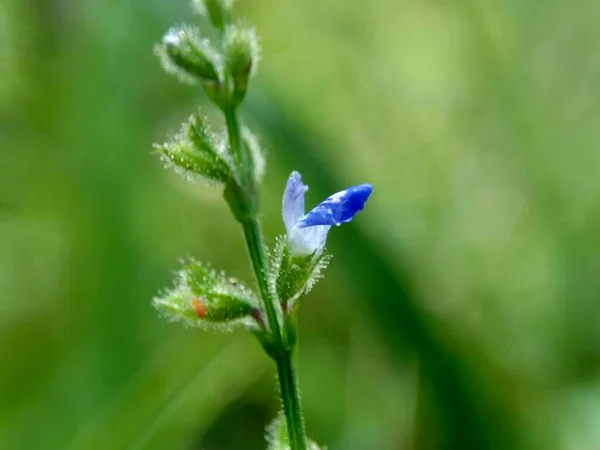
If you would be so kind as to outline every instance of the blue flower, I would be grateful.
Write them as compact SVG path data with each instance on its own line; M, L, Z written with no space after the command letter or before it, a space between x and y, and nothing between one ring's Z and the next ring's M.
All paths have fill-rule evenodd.
M355 214L363 209L364 205L372 191L372 186L368 184L357 185L332 195L326 199L309 212L304 215L304 194L309 188L302 183L301 175L294 170L288 179L283 198L283 216L290 248L292 254L301 255L320 254L324 247L329 229L334 225L339 225L351 221Z

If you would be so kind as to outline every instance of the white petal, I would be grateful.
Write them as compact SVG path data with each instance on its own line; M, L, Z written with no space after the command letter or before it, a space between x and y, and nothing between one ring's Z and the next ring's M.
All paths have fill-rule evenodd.
M292 254L299 255L321 254L325 246L327 235L331 227L327 225L322 226L316 226L304 228L300 228L294 227L291 233L288 233L288 237L290 246L290 250Z
M302 183L301 176L298 172L293 171L288 179L286 187L284 192L282 204L282 213L284 222L288 236L292 235L295 224L304 216L304 195L308 188L309 187Z

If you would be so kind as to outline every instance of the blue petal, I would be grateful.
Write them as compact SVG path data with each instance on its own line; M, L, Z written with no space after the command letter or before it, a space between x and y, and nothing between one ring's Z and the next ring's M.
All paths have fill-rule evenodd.
M302 183L301 175L297 172L293 171L288 179L285 191L283 196L282 209L283 220L286 228L287 234L291 234L295 225L304 215L304 195L308 188L309 187Z
M339 225L350 221L356 213L362 210L372 191L372 187L369 183L351 187L343 191L337 193L329 197L318 205L301 219L296 225L298 229L323 225Z

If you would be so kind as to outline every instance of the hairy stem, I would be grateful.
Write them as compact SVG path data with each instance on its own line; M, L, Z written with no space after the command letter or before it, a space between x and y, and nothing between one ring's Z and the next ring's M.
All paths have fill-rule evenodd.
M275 348L267 352L272 359L276 362L281 395L285 415L291 450L307 450L307 441L298 383L294 362L294 349L289 347L283 334L277 306L277 298L272 298L267 281L268 265L259 222L255 213L256 208L252 208L252 216L241 221L250 257L259 288L269 328L273 336ZM241 146L239 123L236 110L230 109L224 111L232 154L235 161L242 164L242 169L247 168L249 156Z
M275 361L277 366L280 389L289 438L291 450L307 450L307 441L298 383L294 362L293 349L287 349L284 340L275 304L275 299L271 298L266 277L267 265L259 222L255 218L243 224L244 231L248 248L261 294L270 329L275 339L278 348L271 356Z
M290 443L291 450L305 450L307 447L307 441L303 415L294 359L294 354L293 350L285 350L276 360L281 393L284 406L284 410Z
M241 134L236 110L232 108L226 108L224 112L226 123L230 146L234 164L235 167L244 167L244 155L242 154L243 150L241 146Z
M250 189L253 195L255 187L253 181L254 163L248 150L242 143L241 131L236 108L228 107L224 111L229 141L234 165L238 170L238 179L244 188Z
M262 237L260 230L260 225L256 217L246 221L242 224L246 241L252 264L259 288L267 317L269 327L277 343L283 345L283 338L275 303L271 298L266 276L267 264Z

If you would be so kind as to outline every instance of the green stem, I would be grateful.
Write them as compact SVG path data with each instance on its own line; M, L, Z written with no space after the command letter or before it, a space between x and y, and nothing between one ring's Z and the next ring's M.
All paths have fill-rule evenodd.
M277 343L283 343L283 337L281 331L280 323L275 305L271 298L267 280L267 265L259 222L256 218L251 218L242 224L247 245L254 271L263 301L269 327Z
M289 346L283 332L280 318L281 314L278 308L278 300L271 295L267 281L268 265L259 222L256 216L256 205L252 205L249 215L245 217L237 217L242 225L254 272L256 277L268 323L273 339L272 348L266 350L269 355L276 362L281 395L288 432L291 450L307 450L307 440L305 430L298 383L294 362L294 349ZM241 136L237 112L234 108L226 108L224 112L232 155L235 166L242 175L241 181L244 187L253 189L254 185L252 181L253 173L252 161L247 151L241 145ZM246 194L255 202L255 192L245 192L235 191L240 204L244 203L240 196Z
M249 151L242 143L241 131L236 108L232 107L228 107L224 111L232 156L235 167L237 171L238 180L243 187L248 190L250 195L254 198L256 187L254 181L254 161Z
M276 360L281 393L284 406L284 410L290 443L291 450L307 450L307 441L303 415L294 359L294 355L293 350L285 350Z
M287 349L284 342L279 319L275 306L276 299L272 299L269 290L268 283L266 278L267 266L259 223L256 217L242 224L250 256L261 294L269 326L278 347L275 353L270 355L275 361L277 365L279 383L288 432L291 450L307 450L307 441L298 385L293 356L293 349Z
M226 108L224 112L231 151L234 165L234 167L244 169L245 159L243 153L243 149L241 145L241 134L236 110L233 108Z

